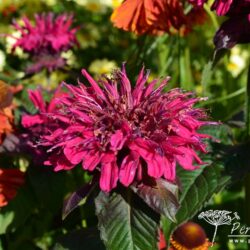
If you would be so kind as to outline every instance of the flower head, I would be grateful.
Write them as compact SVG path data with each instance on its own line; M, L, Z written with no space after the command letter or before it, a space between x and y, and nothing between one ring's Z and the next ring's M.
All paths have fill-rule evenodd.
M188 222L179 226L174 232L171 237L170 242L170 246L171 247L167 248L167 243L162 230L159 231L159 234L158 249L161 250L208 250L211 245L211 244L207 238L206 234L203 228L199 225L193 222Z
M184 13L184 9L182 1L176 0L126 0L116 9L115 9L111 17L112 23L117 27L127 31L131 31L137 34L161 34L165 32L170 33L174 30L179 30L188 23L187 17ZM188 1L197 7L201 6L201 2L194 1L190 0L192 1Z
M31 56L35 62L34 66L28 69L29 73L32 73L45 68L51 71L57 68L62 68L65 64L62 57L61 58L61 53L68 50L74 46L77 42L75 34L77 30L77 28L70 29L73 21L73 16L64 14L55 17L53 13L49 13L47 14L35 15L35 24L33 25L27 17L23 17L22 22L24 23L21 25L15 21L13 24L14 28L21 33L21 37L14 37L16 41L12 48L13 52L16 48L21 48L25 52L31 55Z
M197 224L192 222L187 222L179 227L175 230L172 236L171 241L172 250L179 250L177 249L186 250L208 250L210 246L211 245L206 236L206 234L203 228Z
M149 74L142 69L139 76L133 89L123 66L122 70L115 71L111 78L104 77L98 84L85 70L81 71L91 86L89 87L79 82L79 86L66 85L70 94L56 99L57 109L47 111L44 107L42 112L59 126L43 125L48 126L47 133L42 135L40 145L45 146L50 154L49 158L44 164L55 166L55 170L68 169L72 168L78 164L82 164L83 169L100 173L100 186L102 190L107 192L116 187L118 181L125 186L129 186L133 182L142 182L149 177L156 179L162 177L173 182L176 176L175 169L177 163L187 170L194 170L203 163L195 151L206 152L206 146L202 139L210 136L201 134L197 130L202 126L212 123L205 121L206 115L202 109L193 107L200 99L194 98L192 93L176 89L163 93L164 88L170 78L165 79L158 85L157 79L146 85Z
M24 173L17 169L6 169L0 168L0 207L6 206L10 200L14 198L17 192L17 190L20 186L24 184Z

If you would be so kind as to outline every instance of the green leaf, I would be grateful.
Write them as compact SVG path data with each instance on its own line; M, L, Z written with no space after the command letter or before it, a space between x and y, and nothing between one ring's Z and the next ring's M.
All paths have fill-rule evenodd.
M12 211L8 211L4 214L5 213L0 213L0 235L5 233L8 227L11 223L13 220L14 216L14 212Z
M221 167L218 165L211 165L199 169L195 171L186 171L182 169L178 169L177 177L178 175L181 181L182 187L182 192L180 198L180 208L176 215L177 223L173 223L166 218L166 217L162 219L163 228L166 239L168 239L176 226L190 219L196 215L196 214L213 195L218 192L228 184L230 180L230 176L221 176Z
M179 60L180 74L180 79L181 87L186 90L193 90L195 87L193 83L194 82L192 74L190 58L190 50L188 46L183 47L181 44Z
M213 64L211 61L209 62L205 65L202 73L202 77L201 82L203 95L206 96L208 95L208 88L210 81L212 77L213 71Z
M219 143L223 143L225 145L233 145L233 135L232 130L229 126L225 124L220 124L222 125L214 126L206 126L202 127L199 131L201 133L208 134L214 138L215 139L219 141ZM207 144L208 143L213 143L213 140L208 140Z
M155 186L142 185L136 186L131 186L131 189L141 197L147 204L150 207L158 213L163 215L167 217L174 222L176 221L175 216L179 207L178 198L178 187L175 185L163 179L158 179Z
M99 228L101 233L101 237L108 250L157 250L157 235L158 231L159 215L150 208L136 195L131 190L127 189L122 194L114 193L108 193L100 192L95 201L96 207L96 212L99 222Z

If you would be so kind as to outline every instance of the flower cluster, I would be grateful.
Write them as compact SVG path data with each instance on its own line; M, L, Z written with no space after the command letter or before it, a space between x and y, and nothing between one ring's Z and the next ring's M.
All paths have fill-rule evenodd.
M196 1L192 0L188 1L190 3L194 5L194 8L187 14L184 13L184 3L187 1L171 0L130 0L126 0L112 13L111 19L115 26L122 29L127 31L131 31L137 34L161 34L167 32L169 33L174 32L177 30L182 30L183 33L187 33L191 29L193 25L203 22L204 18L204 12L202 8L198 8L201 6L201 1ZM200 21L192 22L198 19Z
M45 164L54 166L56 170L68 170L81 163L84 170L100 172L100 188L107 192L116 187L118 181L125 186L129 186L133 182L141 182L148 178L158 178L162 177L173 182L176 176L176 163L180 164L185 170L194 170L198 167L193 163L204 164L195 151L206 152L206 146L202 140L210 136L203 134L199 134L197 130L202 126L213 123L204 120L208 117L202 109L192 107L201 99L193 97L191 93L176 89L163 93L169 78L164 79L157 88L157 79L146 85L149 74L142 69L139 75L134 90L132 88L123 66L122 70L115 71L111 78L104 77L98 84L86 71L81 71L91 86L88 87L81 83L77 86L65 85L70 93L55 99L57 109L46 109L43 104L38 106L38 101L42 98L30 96L34 104L40 109L41 114L24 118L22 123L26 126L30 122L31 127L37 119L46 129L41 131L41 140L39 144L47 148L50 155ZM47 123L41 116L49 119Z
M27 68L27 72L30 73L38 72L44 68L52 72L54 69L61 68L66 64L65 60L61 57L61 53L68 50L78 43L75 35L77 28L70 29L73 21L73 16L64 14L55 17L53 13L49 13L47 14L35 15L35 23L33 26L30 20L25 16L22 20L23 24L21 25L15 21L13 25L16 30L20 32L21 36L19 37L13 37L16 41L13 46L13 52L18 46L22 49L32 57L34 64Z

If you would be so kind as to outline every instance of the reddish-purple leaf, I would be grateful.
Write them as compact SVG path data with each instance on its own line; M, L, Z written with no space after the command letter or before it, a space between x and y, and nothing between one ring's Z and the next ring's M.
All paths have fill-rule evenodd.
M155 186L151 186L143 184L144 185L135 186L131 186L132 190L140 196L148 206L158 213L163 215L167 217L174 222L176 220L175 217L179 207L178 196L178 189L177 185L174 184L167 181L163 179L158 179Z
M62 219L64 220L79 204L82 200L88 196L88 195L92 190L95 186L96 182L92 182L87 184L78 190L72 193L65 201L63 206Z

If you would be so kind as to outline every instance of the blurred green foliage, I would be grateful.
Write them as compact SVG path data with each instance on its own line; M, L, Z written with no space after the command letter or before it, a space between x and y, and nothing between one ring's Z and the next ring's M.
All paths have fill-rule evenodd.
M5 37L0 38L0 78L12 85L22 84L24 88L23 92L17 94L15 101L18 107L16 111L16 126L20 126L20 116L25 110L32 113L35 111L31 106L26 90L37 86L50 87L55 87L63 80L69 83L75 84L77 78L81 78L79 71L83 68L90 69L94 75L111 72L111 68L120 66L122 62L127 62L127 72L133 80L142 66L151 69L151 78L172 76L168 88L179 87L192 91L203 97L209 97L201 105L209 109L211 117L224 123L228 130L222 134L216 130L213 136L222 141L224 145L237 145L245 139L244 120L245 91L247 78L247 69L249 58L248 45L237 46L220 59L216 65L212 66L213 52L212 38L217 28L214 15L208 11L207 21L204 25L195 27L193 31L187 37L163 35L159 37L149 36L138 37L132 34L114 28L109 20L112 10L112 5L101 4L96 1L95 9L91 11L88 5L77 1L58 0L48 1L17 0L15 1L0 1L0 33L9 34L13 33L11 22L14 17L18 21L24 14L32 18L34 13L51 11L55 13L70 12L75 15L75 25L80 27L78 33L79 47L74 48L67 56L69 65L63 72L54 72L49 78L44 71L26 79L24 72L28 59L22 53L14 55L10 53L10 41ZM0 249L12 250L55 249L103 249L96 226L97 220L94 210L94 203L91 198L75 210L62 222L61 215L63 201L68 195L88 182L89 176L82 171L80 167L68 172L55 173L51 168L42 166L34 166L28 156L24 155L1 156L1 167L22 167L24 161L28 167L26 173L26 183L20 190L15 199L10 202L8 206L0 210ZM238 212L244 222L245 216L244 205L244 189L241 175L237 181L211 199L207 205L212 209L224 209ZM228 244L226 228L221 228L218 234L219 249L246 249L246 246L235 246ZM235 167L239 170L244 164L240 164L241 154L236 152L230 159L228 166L234 175ZM206 224L199 221L205 229L211 239L213 232L213 228ZM244 152L250 152L248 145ZM230 167L233 161L237 166Z

